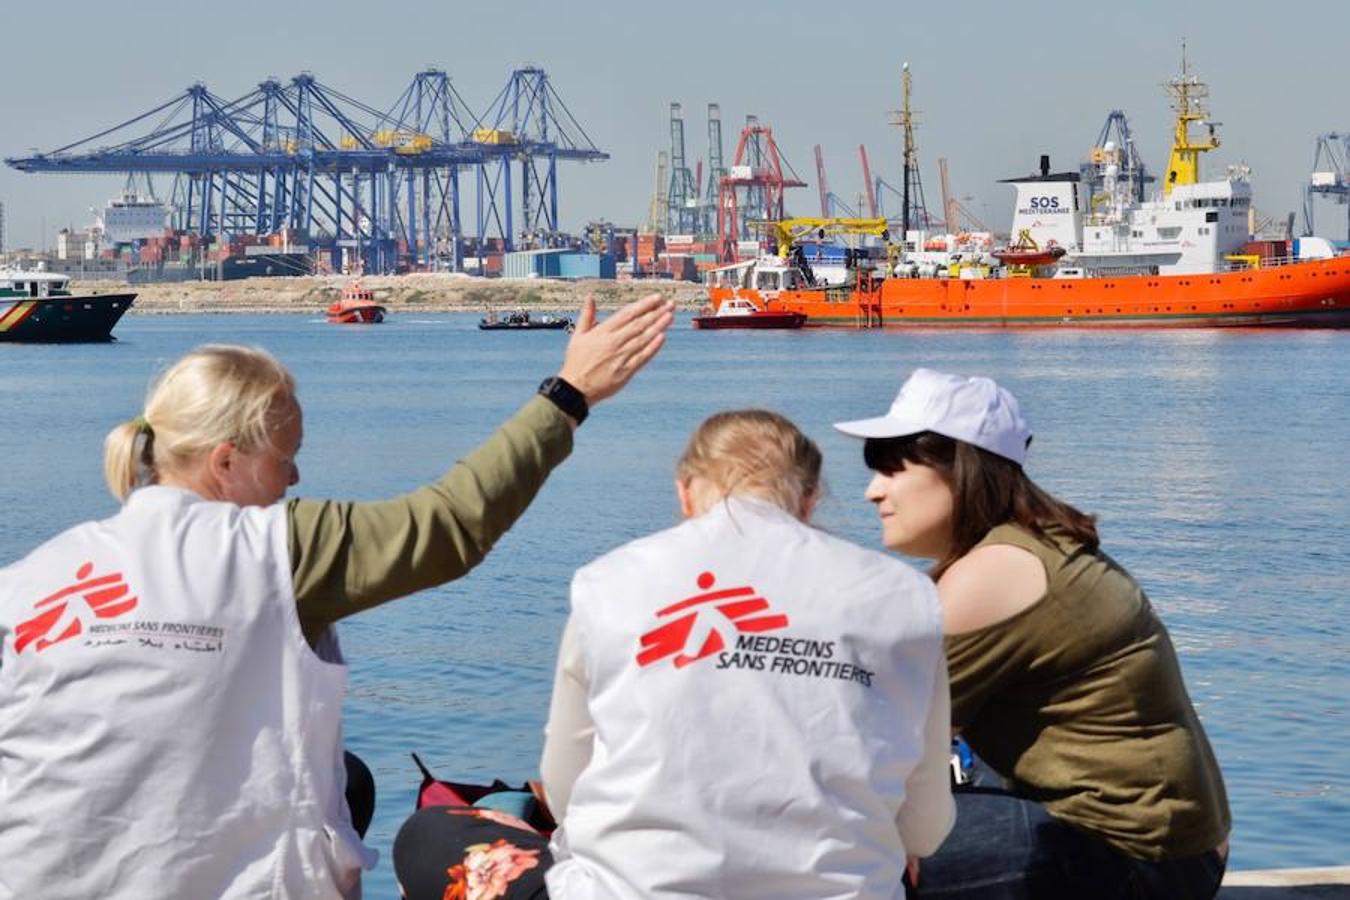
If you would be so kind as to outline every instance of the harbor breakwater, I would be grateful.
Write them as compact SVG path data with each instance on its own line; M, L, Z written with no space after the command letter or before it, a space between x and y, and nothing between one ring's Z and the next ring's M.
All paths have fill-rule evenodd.
M362 277L362 284L373 291L375 300L394 312L466 312L523 308L545 310L576 311L587 294L594 296L600 309L612 309L656 291L675 300L682 309L696 309L705 302L706 288L696 283L661 280L612 281L607 280L556 281L529 279L489 279L446 273ZM339 295L350 279L344 276L247 278L239 281L154 283L130 286L138 294L131 314L240 313L322 313ZM127 284L109 281L89 281L73 284L76 293L127 291Z

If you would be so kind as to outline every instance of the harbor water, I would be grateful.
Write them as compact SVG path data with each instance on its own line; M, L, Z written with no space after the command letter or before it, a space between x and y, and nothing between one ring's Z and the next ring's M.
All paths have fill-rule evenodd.
M1350 439L1350 331L1264 331L696 332L680 318L663 353L623 394L600 407L578 433L574 455L556 472L522 520L468 578L347 620L341 632L352 670L346 717L348 746L368 761L378 780L378 805L369 840L384 857L367 882L367 897L396 897L389 853L394 833L412 807L418 776L407 754L416 750L437 774L461 780L535 776L557 644L573 569L607 549L676 521L671 468L691 429L714 410L759 405L785 412L822 444L829 492L818 511L818 525L866 546L879 546L879 525L861 493L868 478L858 444L831 431L831 421L880 413L914 366L992 375L1018 393L1036 434L1027 469L1040 484L1098 517L1105 548L1140 580L1173 633L1190 690L1224 769L1234 813L1232 869L1338 865L1349 862L1344 826L1350 821L1350 604L1350 483L1344 454ZM128 316L111 346L0 346L0 460L0 563L10 562L62 528L115 511L101 476L102 437L112 425L136 415L151 376L190 347L210 340L266 346L295 370L306 415L298 496L379 499L431 481L530 396L541 378L556 371L567 336L556 332L480 334L474 315L401 315L378 327L337 327L311 316Z

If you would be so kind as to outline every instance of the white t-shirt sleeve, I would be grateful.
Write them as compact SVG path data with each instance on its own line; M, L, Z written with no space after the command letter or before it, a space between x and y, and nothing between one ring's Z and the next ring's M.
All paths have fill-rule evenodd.
M933 855L950 831L955 821L955 805L951 792L950 772L951 738L949 682L945 658L940 655L933 694L924 728L924 749L922 758L906 781L906 798L896 817L897 828L907 855L923 857Z
M595 728L588 709L589 685L575 625L569 616L561 638L549 715L545 730L545 741L540 770L549 807L556 821L562 822L570 797L571 790L577 778L590 762Z

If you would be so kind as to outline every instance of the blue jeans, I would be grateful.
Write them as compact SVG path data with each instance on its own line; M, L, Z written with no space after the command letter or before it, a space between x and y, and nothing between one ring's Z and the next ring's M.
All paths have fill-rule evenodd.
M923 900L1041 900L1045 898L1097 898L1107 900L1211 900L1217 893L1226 864L1217 850L1176 861L1150 862L1129 857L1089 833L1054 818L1038 803L989 786L956 789L957 821L954 830L935 855L921 861L917 896Z

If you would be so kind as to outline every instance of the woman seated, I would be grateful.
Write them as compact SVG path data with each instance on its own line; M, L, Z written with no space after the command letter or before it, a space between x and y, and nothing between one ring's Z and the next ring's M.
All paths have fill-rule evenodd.
M951 898L1211 898L1217 892L1226 861L1230 817L1221 772L1187 693L1171 638L1137 583L1099 548L1095 520L1038 488L1022 470L1032 435L1014 397L987 378L968 378L919 369L908 379L886 415L837 425L842 432L866 439L863 458L875 474L865 494L880 514L883 541L888 548L937 561L931 572L942 600L954 727L1010 787L958 791L959 827L924 868L920 896Z
M331 627L337 620L465 574L524 511L553 469L570 454L573 431L594 404L615 393L659 350L674 309L654 295L597 324L590 300L556 377L490 438L433 484L387 501L280 500L297 481L303 421L294 378L279 361L258 348L202 346L175 363L152 388L142 413L109 433L105 456L106 480L123 505L116 515L66 530L0 572L0 897L209 898L356 897L375 855L361 840L343 791L354 770L342 757L341 706L348 678Z
M937 597L931 582L905 564L825 534L807 524L820 492L821 452L794 425L774 412L718 413L698 427L678 465L675 485L685 522L623 546L578 571L571 586L571 613L563 633L542 764L545 792L560 826L549 844L490 810L477 817L450 807L424 808L405 824L394 845L395 868L407 898L544 896L559 898L902 897L906 859L932 853L951 827L948 698Z

